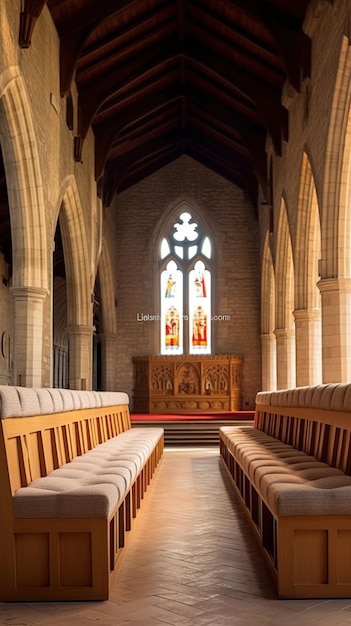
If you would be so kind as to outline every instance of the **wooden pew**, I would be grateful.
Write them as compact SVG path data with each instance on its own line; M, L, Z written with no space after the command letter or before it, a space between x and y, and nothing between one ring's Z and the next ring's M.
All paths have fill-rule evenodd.
M277 584L278 597L283 598L342 598L351 596L351 384L326 384L317 386L257 394L254 426L220 428L220 451L244 510L253 528Z
M135 516L161 457L163 449L163 429L131 429L127 393L104 393L49 389L34 389L0 386L1 417L0 422L0 564L0 600L103 600L108 598Z

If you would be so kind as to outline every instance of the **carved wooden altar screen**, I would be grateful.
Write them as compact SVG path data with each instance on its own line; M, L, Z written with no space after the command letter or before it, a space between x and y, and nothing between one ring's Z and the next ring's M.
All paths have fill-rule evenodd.
M160 356L134 357L134 412L145 413L195 413L215 411L232 411L241 410L241 393L242 357L229 355L212 356L202 355L190 356Z

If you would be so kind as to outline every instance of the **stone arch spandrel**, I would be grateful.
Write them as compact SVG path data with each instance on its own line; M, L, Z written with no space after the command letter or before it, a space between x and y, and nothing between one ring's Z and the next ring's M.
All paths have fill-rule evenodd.
M0 118L1 142L6 176L11 225L13 256L13 287L32 287L48 290L47 239L46 222L43 195L43 189L37 143L32 118L31 108L22 79L17 76L8 82L1 95L2 114Z
M3 85L2 80L4 76L3 68L9 68L10 73L17 73L18 65L18 58L20 54L18 42L13 36L13 2L7 2L3 0L0 3L0 94L3 90ZM9 81L6 77L4 85Z

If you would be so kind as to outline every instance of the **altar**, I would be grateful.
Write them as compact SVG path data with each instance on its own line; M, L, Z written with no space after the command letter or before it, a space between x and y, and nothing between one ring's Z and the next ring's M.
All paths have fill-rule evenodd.
M187 356L145 356L133 357L134 375L134 396L133 411L137 413L192 413L230 411L237 411L242 409L242 390L241 386L243 357L235 355L189 355Z

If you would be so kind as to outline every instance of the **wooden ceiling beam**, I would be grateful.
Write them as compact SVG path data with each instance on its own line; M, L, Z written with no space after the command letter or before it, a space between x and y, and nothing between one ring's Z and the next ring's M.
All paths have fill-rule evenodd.
M175 159L184 154L183 139L174 133L168 135L165 142L154 141L150 149L147 148L137 154L138 158L134 158L126 160L122 158L112 159L109 163L105 173L104 188L103 193L104 203L107 207L112 200L113 194L122 188L122 183L129 177L133 176L133 172L143 172L140 179L145 178L145 170L152 161L157 161L162 164L169 154L173 153ZM125 185L124 188L131 185Z
M270 30L274 37L275 42L284 66L287 79L291 86L299 93L301 90L301 83L303 79L311 76L311 39L302 31L297 32L288 28L283 24L278 24L277 21L271 18L269 21L270 25Z
M31 44L31 39L35 25L46 3L46 0L23 0L22 5L22 9L20 13L19 36L19 46L22 48L29 48Z
M190 53L193 62L199 65L209 76L213 74L224 83L228 83L228 85L244 95L253 103L261 115L262 122L271 136L276 153L280 156L282 148L282 139L287 139L288 131L288 111L281 105L281 92L277 90L272 89L257 77L250 76L245 72L227 62L211 56L208 51L200 53L194 49Z
M78 60L86 42L91 34L101 22L132 5L137 4L138 0L119 0L117 4L115 0L99 0L81 10L71 18L60 22L59 17L56 22L60 38L60 89L62 97L69 92L71 84L76 68Z
M60 37L60 81L62 97L68 93L74 77L78 92L78 127L75 139L75 158L80 161L83 141L90 127L94 131L96 178L106 188L106 177L113 181L113 189L124 189L178 156L187 154L244 189L251 189L251 198L255 196L255 179L266 193L267 185L265 144L267 133L271 136L276 154L281 154L283 140L288 140L288 111L281 105L283 84L288 81L297 92L301 89L301 81L311 73L311 41L303 31L303 20L309 0L220 0L172 0L102 0L22 0L19 39L20 47L29 47L35 24L47 3Z
M130 88L134 81L137 81L149 74L150 76L154 73L163 71L164 66L174 60L177 55L174 55L174 46L168 43L164 49L152 49L145 52L142 56L132 60L119 68L118 74L114 71L107 74L102 74L100 78L94 82L94 88L90 85L82 87L79 92L79 107L78 134L84 139L89 128L93 122L94 116L105 102L127 86Z
M123 112L116 111L113 120L107 119L105 123L98 125L94 127L95 139L95 176L97 181L102 176L103 170L111 147L116 139L118 133L132 122L139 123L150 116L157 116L164 108L183 98L178 89L173 86L161 93L154 94L145 99L140 92L140 99L136 102L125 108Z
M284 81L284 65L273 50L268 50L258 39L251 35L251 40L248 34L235 31L234 27L231 27L215 18L211 16L206 15L205 11L202 9L193 13L203 16L202 21L198 21L192 24L191 29L192 35L191 44L198 48L211 50L216 56L224 58L233 64L241 67L243 71L248 71L253 75L263 77L266 83L279 89ZM252 51L255 50L256 54Z
M302 25L303 19L294 18L281 8L272 5L267 2L260 0L230 0L230 4L234 5L243 11L260 20L270 34L283 63L287 79L294 89L299 93L301 89L301 78L310 76L311 68L311 40L302 30ZM307 9L308 0L305 3Z

